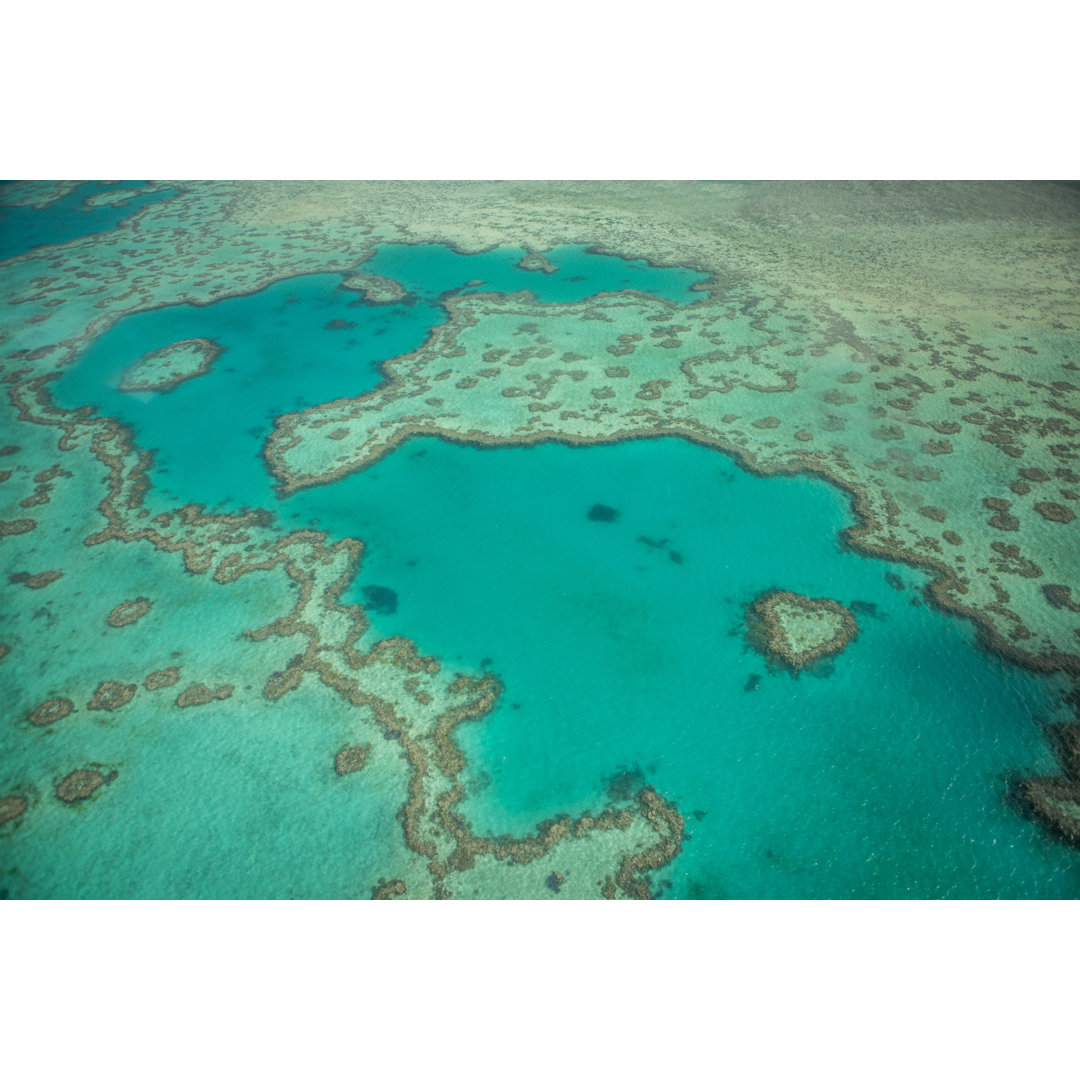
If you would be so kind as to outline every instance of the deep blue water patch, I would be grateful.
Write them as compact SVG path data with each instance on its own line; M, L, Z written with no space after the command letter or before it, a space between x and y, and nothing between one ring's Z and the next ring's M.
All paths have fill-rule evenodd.
M145 206L174 197L178 192L172 189L137 195L121 206L85 207L85 200L93 195L115 190L144 187L145 181L124 181L116 184L85 183L65 198L42 208L0 206L0 260L8 259L42 246L62 244L80 238L110 231Z

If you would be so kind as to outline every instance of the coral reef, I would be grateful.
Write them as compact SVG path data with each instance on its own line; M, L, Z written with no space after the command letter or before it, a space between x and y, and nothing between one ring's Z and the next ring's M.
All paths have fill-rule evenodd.
M180 678L180 670L178 666L171 666L164 669L150 673L146 677L143 684L146 690L152 691L169 687L176 684Z
M362 745L347 745L342 747L335 756L334 766L336 774L343 776L362 770L367 763L371 750L370 744Z
M856 621L850 610L837 602L826 598L809 598L789 591L773 589L758 596L747 612L748 641L772 662L796 672L820 660L837 655L845 649L858 633Z
M40 727L48 726L55 723L71 714L75 708L73 703L69 698L58 697L47 701L36 707L27 717L27 721L32 725Z
M89 768L74 771L67 775L56 787L56 797L66 803L73 803L89 799L101 786L112 783L118 775L116 771L112 770L105 775L97 769Z
M318 684L393 749L386 768L408 779L400 816L408 870L389 867L373 894L462 896L473 873L531 864L568 894L583 880L575 859L601 834L620 843L605 849L604 895L652 895L648 876L679 853L685 829L678 810L646 788L599 815L545 821L523 838L477 837L456 808L464 796L455 726L488 716L501 689L493 679L460 681L402 638L360 648L369 624L362 610L339 603L359 564L357 540L334 543L313 528L286 531L266 513L208 514L205 507L171 505L155 489L154 457L129 428L91 408L60 410L49 390L63 370L125 315L185 304L200 306L302 274L337 273L364 304L407 300L403 287L358 271L379 243L446 243L460 253L506 244L533 252L527 267L547 270L536 253L570 243L713 276L685 307L631 292L558 306L494 293L443 298L447 321L417 350L384 365L384 382L369 394L278 417L262 455L284 495L368 466L414 434L489 447L558 441L576 445L675 435L721 451L759 475L811 474L837 486L849 499L857 524L844 535L854 550L925 569L935 577L926 597L939 608L970 619L983 646L1038 671L1080 673L1080 608L1066 586L1080 574L1072 504L1077 452L1074 196L1045 187L825 184L640 185L178 183L178 197L142 209L115 232L8 259L4 273L0 371L20 426L48 436L92 502L72 504L66 522L88 551L140 549L183 567L194 595L253 576L289 580L293 605L260 622L243 643L296 656L249 661L258 672L251 702ZM73 588L90 594L95 570L36 571L30 552L17 546L58 530L48 511L49 488L61 474L42 470L24 506L5 512L4 549L15 551L9 582L42 593L42 602ZM143 357L124 374L121 390L160 394L211 370L219 349L211 339L188 339ZM830 608L811 621L798 603L774 612L773 628L798 663L834 654L851 625ZM234 690L204 658L183 657L191 683L176 701L182 708ZM116 708L131 701L122 718L156 706L134 684L101 683L88 708ZM5 205L46 206L78 185L11 184ZM33 472L14 443L0 449L4 490ZM84 799L108 779L95 769L79 770L59 784ZM1068 807L1058 781L1037 787L1042 804L1060 817ZM150 691L177 684L179 667L151 671L142 684ZM976 487L966 462L997 479ZM170 662L147 652L146 668Z
M1050 776L1036 776L1017 780L1012 795L1022 808L1026 811L1054 837L1076 847L1080 847L1080 782L1062 777Z
M395 879L388 881L384 878L380 878L378 884L372 888L372 900L388 900L407 895L407 886L405 882L399 879Z
M227 684L214 690L204 684L197 683L192 685L179 694L175 701L176 705L182 708L204 705L219 700L225 700L232 696L235 686Z
M29 805L29 800L25 796L10 795L0 798L0 826L18 818L25 813Z
M208 373L223 352L223 348L210 338L185 339L144 355L123 373L117 389L129 393L168 393L183 383Z
M137 689L137 684L123 684L112 680L100 683L87 705L87 709L94 710L114 711L128 704L135 696Z
M530 252L519 261L517 268L528 271L538 271L547 274L551 274L557 272L557 268L547 259L545 255L539 252Z
M115 628L132 625L148 614L153 605L153 601L143 596L139 596L135 600L125 601L115 607L109 614L107 618L108 625Z
M342 287L364 293L364 301L374 304L392 304L404 302L408 297L406 290L397 282L391 279L373 274L359 273L346 278L342 283Z

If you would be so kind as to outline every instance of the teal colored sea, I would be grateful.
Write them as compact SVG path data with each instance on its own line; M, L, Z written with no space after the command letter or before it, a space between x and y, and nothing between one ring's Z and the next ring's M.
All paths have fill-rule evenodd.
M840 533L854 522L844 495L817 479L754 477L717 452L669 438L587 448L550 445L492 451L415 438L369 470L278 501L258 453L276 415L375 387L381 361L416 348L445 315L437 300L448 290L531 290L544 301L570 301L629 287L689 304L700 276L568 249L551 252L555 275L516 269L523 250L462 257L444 248L381 248L362 270L398 279L413 295L405 304L366 304L332 275L313 275L202 308L180 306L132 316L112 327L53 388L63 407L91 404L132 424L140 446L157 451L154 487L176 501L271 508L285 526L315 522L334 537L357 536L367 545L364 564L346 601L366 603L373 623L367 641L400 633L462 672L494 671L506 687L494 714L457 730L468 760L468 797L459 808L479 832L518 832L557 812L597 811L646 782L679 805L689 832L681 854L653 879L656 893L665 898L1080 897L1080 853L1055 844L1003 803L1007 772L1055 770L1041 724L1059 712L1064 684L1006 665L976 647L971 625L933 611L920 600L925 574L847 551ZM745 606L771 586L837 600L855 609L861 634L830 666L814 674L774 672L744 643ZM165 394L137 397L115 391L121 372L146 352L191 336L214 337L228 349L211 373Z
M83 183L70 194L44 208L0 206L0 260L11 258L42 246L60 244L79 238L109 231L147 205L172 197L173 191L157 191L134 196L122 205L87 207L84 202L89 197L115 191L132 190L145 186L143 181L123 181L113 184ZM4 189L0 185L0 198Z
M375 618L380 632L409 634L422 648L470 669L479 662L501 676L507 689L493 717L459 729L458 742L473 765L465 814L482 833L518 830L561 810L601 809L607 793L647 782L678 803L691 834L681 855L660 875L664 896L729 898L1080 897L1080 853L1053 845L1002 803L1004 772L1054 768L1037 720L1057 710L1063 686L1011 667L978 650L968 624L934 612L919 601L924 574L843 551L838 534L854 521L841 494L818 480L753 477L714 451L666 438L587 449L555 445L485 451L423 439L304 501L335 532L353 527L370 545L358 585L372 583L397 593L396 611ZM773 586L854 605L861 635L821 675L775 673L744 643L744 611L758 593ZM597 504L619 511L615 521L593 521L588 512Z
M275 509L270 481L258 453L277 415L372 390L380 379L380 363L420 347L431 330L447 318L438 300L445 292L531 291L543 302L576 302L601 292L635 289L685 304L700 299L689 287L706 279L690 271L658 268L564 247L548 254L559 268L557 273L518 270L525 250L503 249L467 257L442 246L383 246L363 267L364 272L395 278L411 292L406 303L371 306L333 274L310 275L281 282L257 293L197 308L186 304L128 316L95 342L55 389L56 402L66 407L94 404L105 414L121 418L143 433L143 444L157 451L156 485L163 492L213 507L266 506ZM210 378L195 379L164 395L131 395L116 391L122 372L144 353L189 337L211 337L227 348ZM302 511L284 511L287 520L302 516Z

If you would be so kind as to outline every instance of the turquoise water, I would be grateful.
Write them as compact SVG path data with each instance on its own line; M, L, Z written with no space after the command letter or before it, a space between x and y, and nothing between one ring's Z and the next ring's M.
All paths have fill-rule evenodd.
M464 292L532 290L543 302L575 302L604 291L634 288L671 300L690 304L701 297L689 289L705 277L683 269L659 269L609 256L588 255L582 248L558 248L548 256L561 268L554 275L516 269L524 249L504 249L473 256L458 255L447 247L392 245L381 248L361 269L399 280L413 294L402 304L370 305L333 274L309 275L281 282L260 292L203 306L180 305L128 316L99 338L55 387L56 403L69 408L90 404L135 426L142 445L157 450L156 486L165 494L215 507L273 505L272 486L258 453L277 415L372 390L380 380L379 365L385 360L418 348L433 328L447 319L437 298L452 287ZM145 353L189 337L211 337L227 348L209 377L194 379L162 395L130 395L115 390L123 371ZM327 329L335 319L354 324L344 329ZM469 280L484 284L461 289Z
M684 268L657 268L640 261L593 253L580 246L564 246L549 250L545 256L556 269L554 273L518 270L516 265L527 252L521 249L501 248L475 255L461 255L442 245L386 245L363 266L363 271L395 279L410 290L427 297L451 290L513 292L528 288L543 302L574 303L599 293L633 289L682 304L702 297L689 291L694 284L706 281L706 276ZM465 281L482 280L483 286L465 288Z
M923 575L843 551L838 533L853 522L842 495L818 480L752 477L715 452L667 438L585 449L553 446L488 451L415 439L371 469L279 502L257 454L275 415L374 387L382 359L415 349L444 315L438 295L476 279L475 289L532 290L543 300L575 301L597 292L633 287L687 303L700 276L564 249L549 254L558 274L517 271L520 249L462 257L446 248L384 247L361 269L399 279L415 295L402 305L367 305L330 275L312 275L202 308L175 307L129 317L110 329L54 387L60 405L91 404L134 425L140 446L158 450L155 486L176 500L272 508L288 524L316 521L334 537L362 537L367 555L349 599L364 603L366 588L392 589L397 601L371 613L377 635L404 634L463 670L491 669L507 687L494 715L457 733L471 763L464 812L481 832L519 831L556 812L602 808L611 779L650 783L681 806L691 834L678 860L657 875L660 895L671 897L1080 897L1080 854L1050 843L1001 803L1004 772L1055 768L1038 723L1060 703L1061 684L1006 666L975 648L970 626L915 604ZM759 591L773 586L858 604L861 635L823 676L772 674L743 641L744 609ZM145 352L189 336L213 336L228 348L210 375L143 399L114 391L120 372ZM591 520L588 510L599 503L619 511L614 521ZM324 328L333 318L357 324L342 331ZM885 581L887 571L906 584L902 592Z
M85 183L71 194L41 210L30 207L0 207L0 260L11 258L41 246L60 244L86 236L109 231L145 206L174 196L176 191L159 191L136 196L122 206L83 207L84 200L93 195L115 190L144 187L144 181L125 181L115 184Z
M717 453L672 438L587 448L557 446L484 450L415 439L371 469L293 499L334 533L362 536L369 547L353 598L371 583L397 592L397 612L373 616L379 632L410 635L422 649L469 668L482 663L504 679L506 692L491 719L459 729L458 740L473 765L464 813L484 833L522 829L561 810L601 809L606 780L629 770L677 801L692 833L681 856L659 876L673 897L1080 897L1080 854L1051 844L1001 803L1005 770L1054 767L1036 719L1058 707L1061 685L1005 665L975 648L970 626L912 603L926 578L912 570L843 551L837 534L853 520L840 493L811 478L754 478ZM744 607L770 586L859 604L860 635L825 676L774 674L744 645ZM597 502L620 511L614 523L590 520L588 512ZM888 571L907 585L901 592L885 581Z

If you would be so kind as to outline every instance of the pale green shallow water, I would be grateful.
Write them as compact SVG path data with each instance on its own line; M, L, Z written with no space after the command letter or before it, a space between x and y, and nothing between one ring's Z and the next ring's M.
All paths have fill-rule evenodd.
M458 730L470 763L465 813L481 833L523 829L554 813L603 808L607 780L627 771L677 801L691 834L676 862L656 876L666 897L1080 897L1080 853L1053 844L1003 805L1003 772L1054 768L1038 722L1058 710L1063 684L1010 668L975 648L970 626L912 603L926 578L914 571L844 552L837 533L853 522L842 495L818 480L751 477L716 452L668 438L577 450L562 445L491 451L415 439L363 474L277 502L257 452L275 414L373 387L379 359L416 348L441 317L433 297L474 278L506 292L528 287L552 302L630 286L690 303L696 274L651 269L576 251L551 252L557 276L513 269L523 251L464 257L442 248L385 248L362 269L396 278L421 296L413 305L360 306L332 275L309 276L206 308L167 308L121 320L55 388L64 407L92 403L134 425L140 445L159 451L155 485L179 501L268 506L286 526L316 521L334 537L360 536L368 550L350 599L363 603L365 586L394 590L397 610L372 613L375 636L403 634L462 669L496 671L507 687L494 716ZM2 883L14 895L351 896L367 890L402 837L393 813L405 797L403 784L376 760L347 784L326 771L326 747L344 727L330 693L320 704L209 705L179 719L165 701L135 728L102 720L92 737L98 759L125 763L118 785L140 776L140 815L134 819L120 798L69 808L47 799L21 830ZM859 614L860 636L824 677L775 675L743 644L743 609L760 590L775 586L874 606L875 615ZM218 607L184 610L184 575L155 556L99 549L101 559L141 560L146 593L175 600L159 640L198 656L243 655L235 634L246 624L244 584L222 588ZM113 391L120 372L142 353L188 336L214 336L230 348L211 374L147 401ZM81 737L59 725L42 739L10 738L3 780L44 759L64 761L64 741ZM115 646L102 642L67 644L69 662L93 672ZM620 511L613 523L589 520L597 502ZM358 323L347 331L322 329L335 317ZM907 584L900 592L885 582L889 570Z

